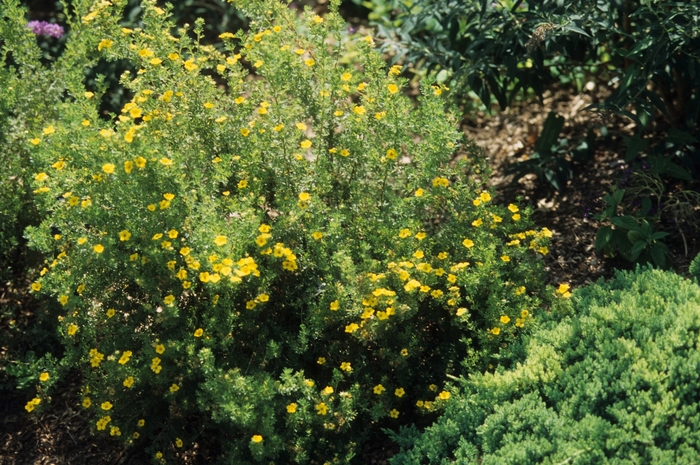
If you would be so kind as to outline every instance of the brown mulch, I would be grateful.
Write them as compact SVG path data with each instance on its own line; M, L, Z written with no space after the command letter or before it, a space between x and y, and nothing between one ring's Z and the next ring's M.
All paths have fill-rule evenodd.
M479 113L465 118L462 125L463 131L485 151L493 172L491 183L498 194L496 202L507 204L520 198L522 204L534 207L533 219L539 227L547 227L554 232L549 256L544 257L551 284L568 283L575 287L594 282L601 278L610 278L616 269L633 269L635 266L619 257L604 257L596 252L594 247L596 233L601 224L592 217L603 205L602 199L622 178L629 166L624 163L625 146L623 136L632 136L634 127L627 118L615 117L602 120L597 113L582 110L606 97L607 90L594 89L578 94L574 91L561 89L545 92L542 103L536 100L518 102L504 111L489 116ZM531 174L518 179L506 174L509 167L533 153L537 138L550 111L555 111L566 119L561 136L574 140L582 140L591 127L599 137L601 125L605 125L610 134L608 139L596 138L591 159L584 163L574 163L574 177L562 192L558 192ZM674 225L662 224L661 229L669 233L666 243L672 251L672 266L675 271L682 274L687 272L690 262L700 251L700 232L687 225Z

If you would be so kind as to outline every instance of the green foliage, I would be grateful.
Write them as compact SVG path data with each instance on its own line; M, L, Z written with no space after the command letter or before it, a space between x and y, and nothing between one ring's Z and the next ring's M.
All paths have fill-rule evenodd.
M590 106L604 114L615 113L635 121L638 134L628 145L628 162L644 149L642 135L660 115L662 131L671 126L668 137L654 148L650 156L665 158L676 166L667 175L689 181L695 175L700 154L696 140L700 111L700 75L697 71L700 45L700 39L695 32L699 26L700 6L691 2L660 1L654 2L635 1L613 2L590 0L579 2L544 1L530 2L506 0L495 2L476 0L418 0L404 3L404 8L396 17L381 21L381 28L389 39L385 46L407 61L436 72L437 81L451 80L460 98L470 95L481 100L488 112L495 102L504 110L521 91L542 97L544 90L557 82L567 85L575 85L579 92L590 79L614 90L605 100ZM518 172L533 172L559 190L570 177L571 170L565 156L552 156L549 143L544 152L538 148L534 158L517 167ZM542 136L546 138L554 126L544 127Z
M645 198L636 216L629 214L622 208L622 203L626 190L618 189L612 195L606 194L603 199L605 206L601 213L596 215L597 220L610 223L600 227L597 232L595 245L598 252L604 252L611 255L619 253L626 259L634 263L652 263L661 268L670 268L670 250L662 240L669 234L662 231L655 231L653 227L654 219L650 217L653 206L649 197Z
M401 50L410 62L426 58L429 65L452 70L460 83L468 85L489 108L492 94L503 109L518 90L532 89L540 97L546 84L580 69L594 73L603 71L618 85L613 95L599 107L629 116L642 127L651 119L653 106L669 117L674 126L686 124L691 128L696 124L695 101L700 77L694 71L697 61L698 38L693 32L698 26L699 6L686 3L670 2L639 2L613 3L591 0L583 2L562 2L551 0L536 2L513 1L485 2L474 0L423 0L410 3L410 11L401 16L402 23L397 32L399 37L411 39ZM635 113L626 111L629 104L635 105ZM654 92L646 89L649 84L654 85ZM678 102L672 97L677 92Z
M398 437L405 450L392 460L392 464L475 463L490 464L553 463L589 464L612 463L695 464L700 446L700 420L697 388L700 378L696 367L700 360L697 342L700 332L700 286L671 273L642 268L635 272L620 272L608 283L601 282L576 291L569 304L559 306L525 342L527 354L515 368L477 375L461 382L461 388L448 404L442 417L420 436L415 429L405 429Z
M336 4L324 19L308 12L299 15L274 0L235 2L252 21L249 31L223 34L224 47L202 45L203 21L197 21L192 33L174 26L168 10L144 0L141 29L124 30L119 22L127 2L75 2L65 52L46 69L15 1L4 0L2 37L19 67L2 66L16 79L35 70L55 78L46 85L62 97L22 137L41 223L25 231L32 247L47 257L30 289L61 307L58 330L66 352L34 364L37 396L26 410L42 409L52 384L71 369L83 376L82 405L98 431L146 447L158 461L181 454L203 434L216 435L227 463L349 461L377 426L396 427L423 413L440 410L447 392L438 393L448 374L462 374L502 358L547 300L539 255L546 254L550 232L530 230L529 211L494 205L483 180L487 173L482 156L473 144L462 142L437 88L426 87L416 104L402 94L398 69L387 70L370 37L348 40ZM107 88L103 76L88 91L83 72L101 61L127 63L120 80L131 99L107 120L99 112ZM354 48L357 61L343 65L345 49ZM453 161L457 147L464 155Z
M700 281L700 254L694 258L689 267L689 272L690 276L694 278L699 281Z

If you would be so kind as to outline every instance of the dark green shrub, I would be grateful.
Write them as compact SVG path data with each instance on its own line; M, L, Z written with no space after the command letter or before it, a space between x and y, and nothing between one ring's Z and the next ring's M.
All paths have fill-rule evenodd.
M700 254L694 258L689 267L689 274L696 279L700 281Z
M415 429L406 429L398 438L406 449L391 461L393 465L454 463L505 464L565 463L576 464L686 464L697 463L700 450L700 352L697 341L700 336L700 286L671 273L642 268L639 272L620 272L608 283L600 283L578 290L567 305L563 305L527 341L527 356L514 368L475 376L462 382L440 419L420 436Z

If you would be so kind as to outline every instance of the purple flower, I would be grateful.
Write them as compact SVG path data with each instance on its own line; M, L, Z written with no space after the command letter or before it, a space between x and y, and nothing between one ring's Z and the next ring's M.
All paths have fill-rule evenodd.
M41 35L54 37L59 38L64 34L64 30L62 26L44 21L31 21L27 23L27 27L32 30L35 35Z

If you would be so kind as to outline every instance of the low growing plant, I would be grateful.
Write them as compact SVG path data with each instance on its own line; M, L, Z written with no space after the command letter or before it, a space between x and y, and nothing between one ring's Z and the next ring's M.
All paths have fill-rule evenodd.
M490 464L552 463L595 464L605 463L686 464L696 463L700 446L698 435L700 426L698 386L700 379L696 367L700 360L697 342L700 332L700 286L671 272L641 268L634 272L620 272L608 283L601 282L575 291L570 304L560 305L525 342L527 355L512 369L502 369L461 380L442 417L422 434L413 428L406 429L397 437L404 450L390 461L395 465L459 463Z
M33 292L55 299L63 309L58 325L66 352L37 372L37 395L25 408L40 411L53 383L69 369L82 373L82 406L97 431L147 448L157 463L178 456L206 435L215 435L225 463L349 461L380 425L392 428L443 407L448 393L441 393L447 375L465 373L498 360L547 301L538 256L547 253L549 230L533 231L527 211L495 205L484 184L485 166L476 146L463 142L436 89L426 86L416 104L403 94L399 68L386 69L369 36L356 41L357 60L351 67L339 63L347 44L335 1L327 17L295 12L275 0L235 2L252 21L248 32L222 33L225 52L199 43L203 25L198 21L193 31L173 27L168 11L144 0L142 29L123 29L118 21L125 1L75 2L64 57L52 70L67 79L56 116L26 136L26 148L31 148L35 202L46 219L26 232L32 246L48 258L31 286ZM106 87L84 88L81 71L99 59L128 61L137 71L120 76L131 98L121 111L104 120L97 112ZM21 22L24 14L15 1L3 1L4 24ZM34 38L27 31L17 41L29 48ZM466 156L451 163L457 148ZM416 409L416 399L433 399Z

